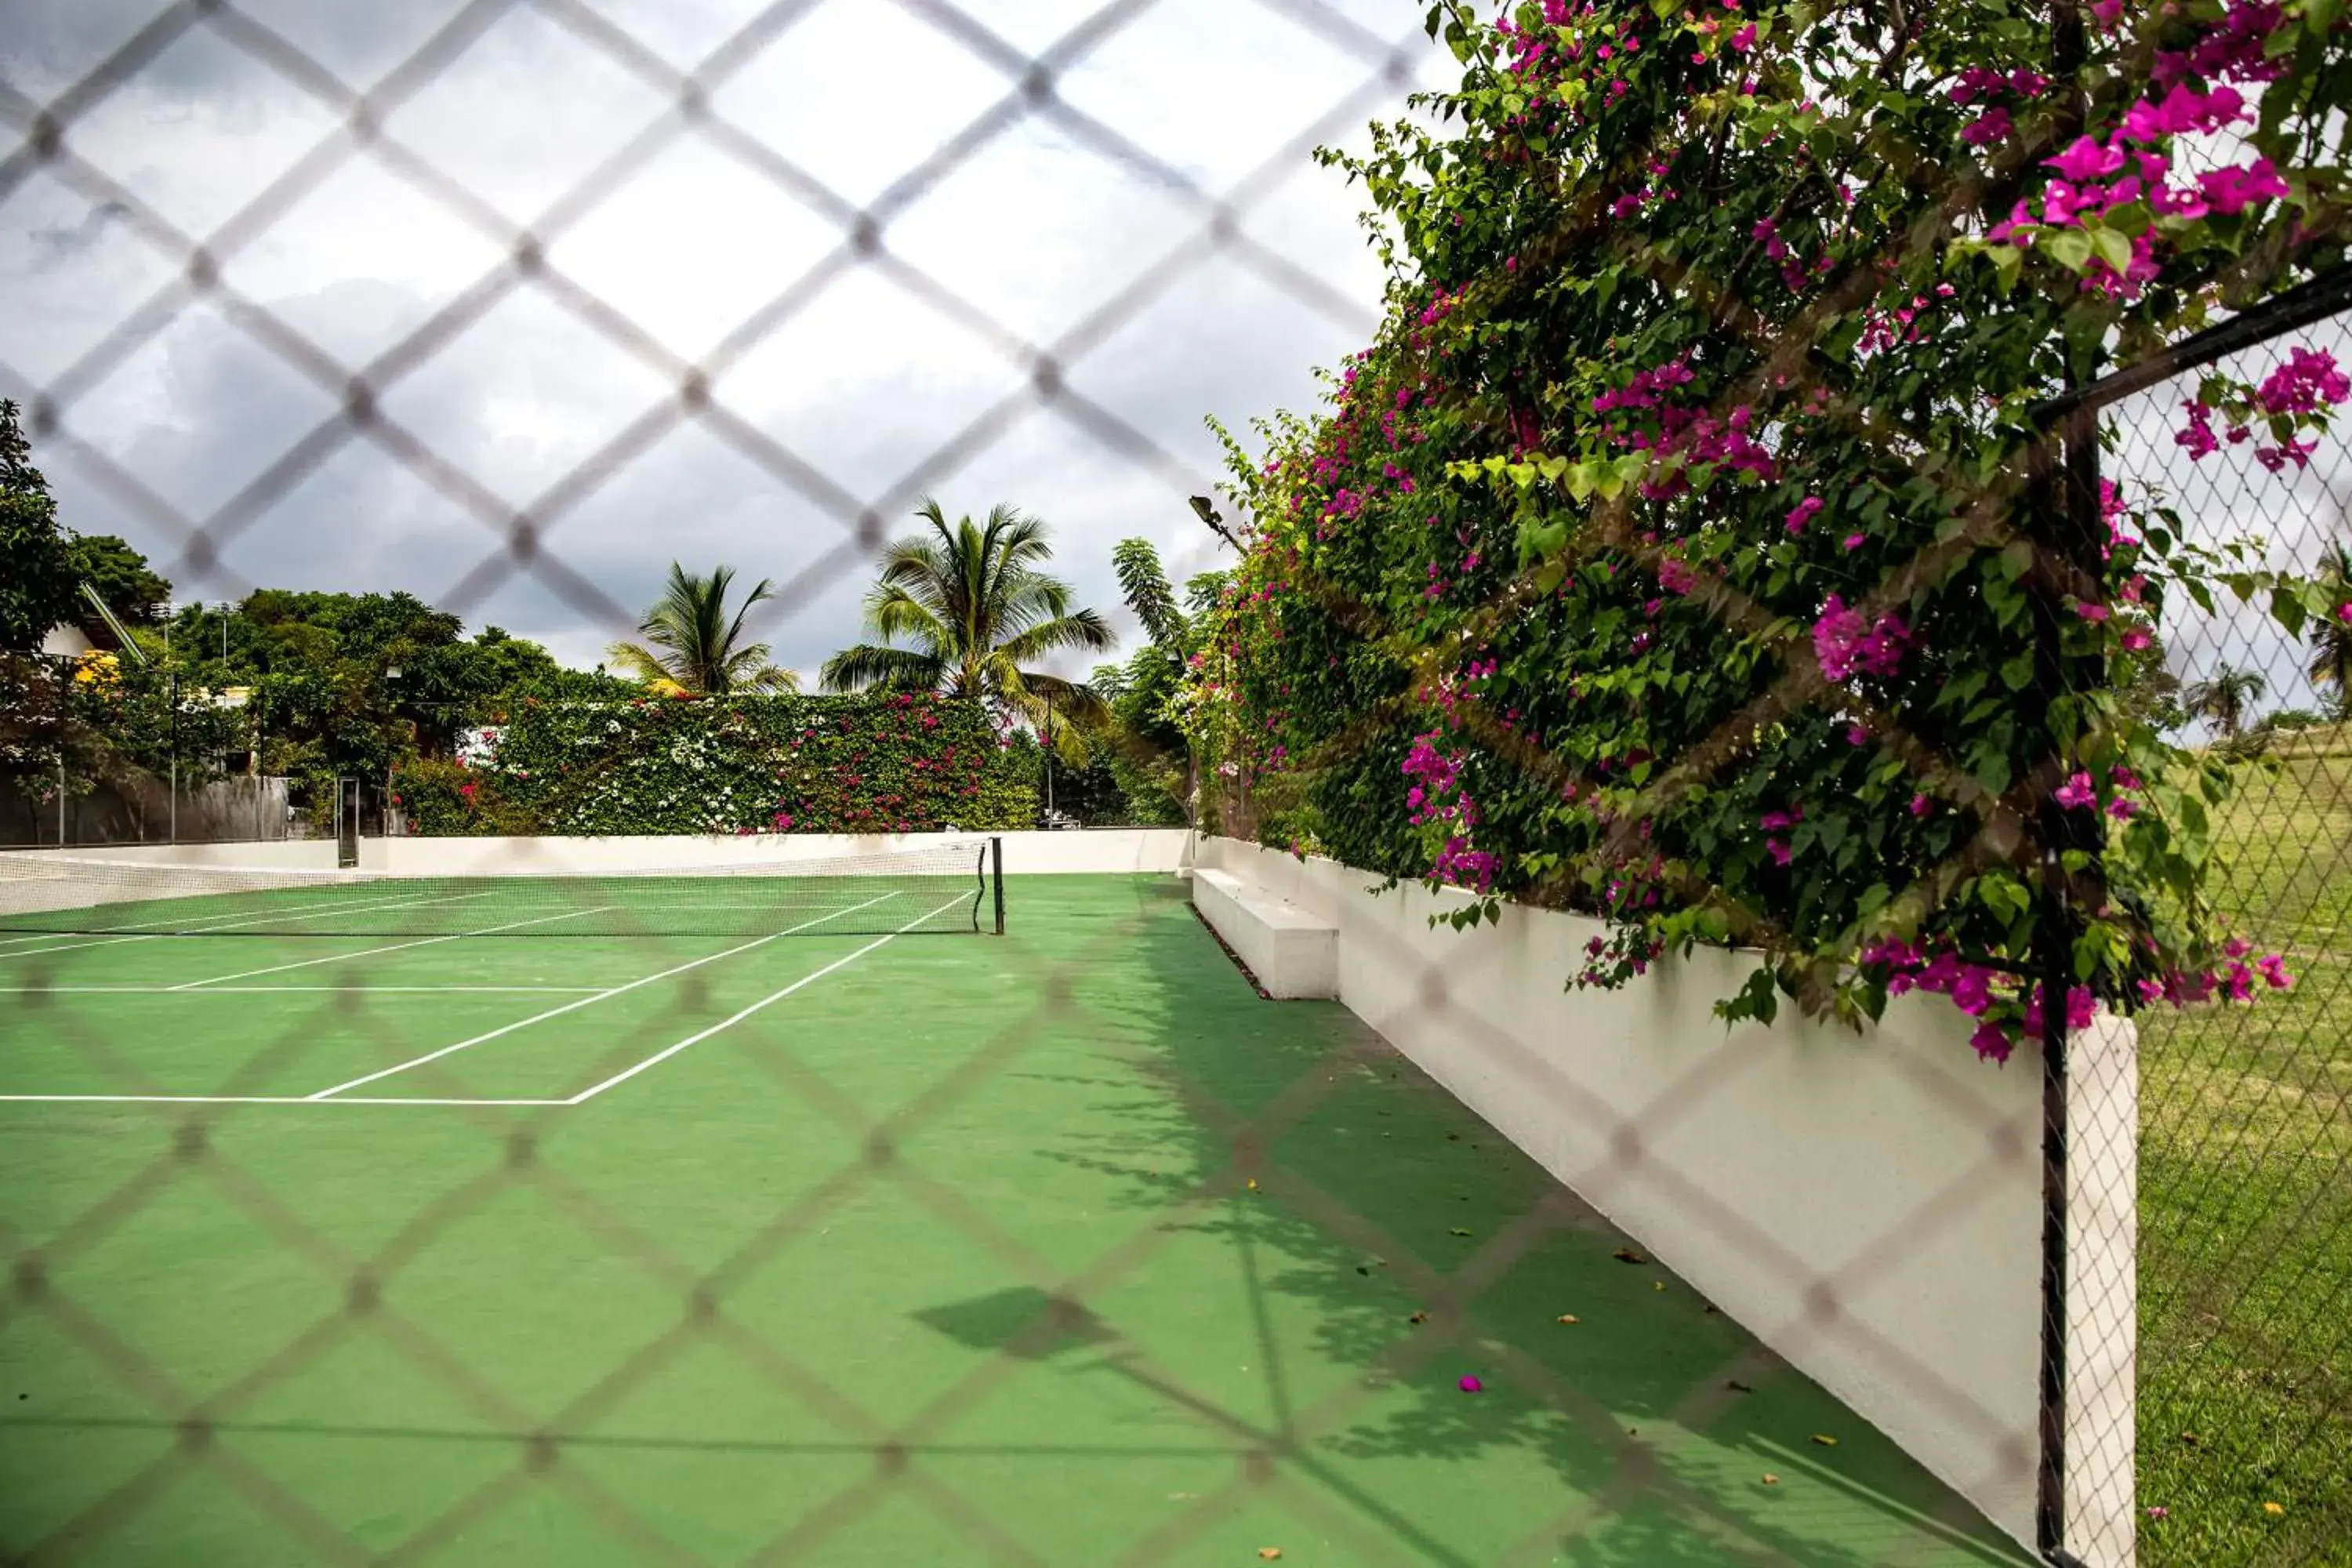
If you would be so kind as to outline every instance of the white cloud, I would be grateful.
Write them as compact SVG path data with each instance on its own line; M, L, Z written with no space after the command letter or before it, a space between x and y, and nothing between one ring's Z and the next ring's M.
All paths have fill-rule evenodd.
M1213 544L1183 501L1222 471L1202 416L1228 422L1314 401L1313 368L1360 345L1377 312L1381 278L1353 220L1362 193L1300 155L1243 216L1243 229L1346 303L1312 308L1207 238L1214 198L1338 105L1331 138L1360 145L1360 121L1402 112L1403 85L1358 97L1391 44L1418 27L1415 0L1285 5L1256 0L1160 0L1093 39L1059 78L1064 97L1204 187L1206 197L1159 184L1016 100L1017 75L908 0L822 0L716 85L711 110L853 205L874 201L956 135L971 133L971 155L882 215L881 244L989 323L974 330L873 267L842 257L839 216L759 174L679 116L662 88L531 7L511 10L385 118L386 132L500 216L488 225L418 191L363 146L222 258L226 281L356 370L472 289L498 291L488 310L380 391L383 411L509 506L529 506L650 410L675 405L677 364L704 355L824 258L844 267L712 371L715 399L903 531L918 489L935 490L951 516L1009 500L1055 526L1060 564L1092 603L1115 607L1109 549L1129 533L1154 538L1180 574L1211 563ZM690 420L632 453L550 525L545 552L608 607L499 558L501 537L358 433L261 505L212 573L187 574L185 597L259 584L354 590L402 587L592 663L677 559L792 584L800 600L769 628L780 658L806 671L856 634L866 565L840 560L844 520ZM286 365L210 305L193 305L62 408L67 426L193 519L235 494L333 409L335 394ZM337 112L199 26L70 129L70 147L200 237L321 143L341 148ZM86 197L38 173L0 194L1 379L11 396L37 393L182 270ZM256 0L251 13L356 88L377 82L453 13L452 4L352 7ZM26 0L0 74L35 100L53 94L154 15L144 0ZM688 72L767 8L762 0L589 0L667 67ZM57 442L38 454L76 527L122 533L168 564L181 553L175 529L125 505ZM1140 465L1031 393L1024 347L1049 351L1084 326L1064 368L1070 386L1145 435L1169 459ZM657 341L651 356L632 352L509 267L504 227L546 224L549 264ZM1021 52L1046 48L1097 12L1096 0L964 0L972 24ZM651 128L647 152L592 204L562 207L575 183ZM1011 395L1014 416L935 470L908 477ZM1345 16L1371 31L1335 45Z

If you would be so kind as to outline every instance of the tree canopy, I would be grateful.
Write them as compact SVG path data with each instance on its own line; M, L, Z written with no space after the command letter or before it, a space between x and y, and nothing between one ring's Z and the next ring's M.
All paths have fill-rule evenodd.
M950 696L993 700L1066 748L1084 749L1076 723L1100 710L1100 699L1090 688L1036 668L1035 662L1058 650L1105 651L1117 640L1097 612L1076 605L1069 585L1041 569L1053 554L1045 523L1000 503L982 526L966 516L951 526L936 500L926 498L917 511L928 531L895 541L884 552L879 578L864 601L866 629L881 641L854 646L824 662L821 677L827 689L845 691L878 688L939 691Z

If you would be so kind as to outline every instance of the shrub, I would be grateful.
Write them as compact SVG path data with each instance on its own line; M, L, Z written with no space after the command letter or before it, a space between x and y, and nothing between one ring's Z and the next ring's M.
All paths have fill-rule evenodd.
M2255 962L2200 897L2229 767L2171 745L2118 690L2179 599L2263 593L2288 636L2329 607L2315 586L2259 570L2259 542L2200 550L2150 499L2043 477L2053 394L2200 327L2217 297L2242 307L2343 258L2325 132L2347 96L2332 7L2093 5L2087 41L1998 0L1954 0L1908 16L1769 4L1689 11L1626 0L1545 0L1484 23L1466 4L1432 10L1465 68L1461 90L1437 96L1448 131L1379 130L1370 157L1346 161L1390 220L1391 308L1374 345L1345 363L1319 416L1260 424L1261 453L1227 447L1256 531L1193 668L1192 729L1244 788L1300 774L1328 851L1369 868L1467 889L1466 922L1507 898L1590 911L1612 923L1575 984L1618 984L1672 946L1738 941L1769 960L1724 1013L1769 1018L1780 995L1853 1021L1908 988L1944 991L1978 1020L1977 1049L1997 1059L2041 1025L2042 995L2025 975L2063 931L2070 1017L2286 984L2275 959ZM2193 456L2260 424L2265 468L2299 467L2348 382L2323 354L2254 389L2206 377L2180 437ZM2185 150L2231 127L2244 143Z
M416 779L416 818L425 831L533 831L555 834L861 833L1024 828L1034 825L1036 795L1034 757L1024 766L982 705L922 694L853 696L608 697L524 693L499 713L478 768L453 763L400 775ZM471 797L457 793L466 781L477 785Z

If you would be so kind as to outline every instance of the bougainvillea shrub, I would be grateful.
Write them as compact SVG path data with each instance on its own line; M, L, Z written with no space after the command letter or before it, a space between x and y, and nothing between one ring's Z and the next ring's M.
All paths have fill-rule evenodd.
M2262 541L2193 545L2159 499L2060 471L2047 401L2342 260L2343 22L2321 0L2069 6L1964 0L1908 8L1546 0L1486 20L1464 5L1432 12L1465 69L1435 125L1377 128L1371 155L1344 163L1379 207L1392 285L1378 340L1343 365L1316 416L1260 423L1258 451L1228 441L1255 531L1192 672L1191 724L1228 772L1304 778L1323 847L1364 868L1466 890L1458 922L1515 899L1605 917L1577 984L1617 984L1682 943L1740 942L1768 959L1725 1014L1770 1017L1780 996L1853 1021L1907 989L1941 992L1977 1020L1976 1047L1996 1060L2042 1024L2035 936L2062 930L2071 952L2067 1015L2254 994L2291 977L2214 921L2200 895L2231 770L2156 731L2118 692L2184 599L2263 596L2286 637L2332 608L2318 587L2263 569ZM2181 445L2291 472L2347 387L2332 358L2305 351L2259 387L2207 377L2182 412Z
M706 698L620 697L604 700L523 696L482 738L474 765L445 763L394 779L394 792L421 830L427 833L538 832L555 834L864 833L1027 828L1035 824L1035 752L1007 738L984 705L924 694L845 697L790 696Z

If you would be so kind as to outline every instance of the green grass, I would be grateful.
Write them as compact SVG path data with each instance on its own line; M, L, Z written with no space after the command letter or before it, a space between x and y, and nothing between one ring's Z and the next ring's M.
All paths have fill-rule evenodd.
M2231 926L2262 947L2285 952L2298 984L2247 1006L2143 1016L2139 1501L2166 1514L2141 1521L2142 1563L2212 1568L2248 1563L2352 1563L2352 1140L2346 1097L2352 1089L2352 764L2341 731L2321 731L2278 754L2276 770L2250 769L2221 827L2231 866L2216 892Z
M586 994L396 990L403 985L611 985L713 948L624 940L467 942L313 965L242 983L311 989L161 994L72 988L178 984L383 943L264 938L0 951L0 1093L236 1094L268 1104L0 1103L0 1229L14 1279L0 1304L0 1558L110 1563L1238 1563L1278 1546L1286 1563L1995 1563L2024 1559L1889 1442L1656 1266L1618 1262L1619 1236L1333 1005L1258 1001L1165 879L1016 879L1011 935L892 941L593 1100L569 1107L283 1103ZM873 940L809 936L712 963L455 1054L359 1092L442 1099L562 1099L732 1016Z

